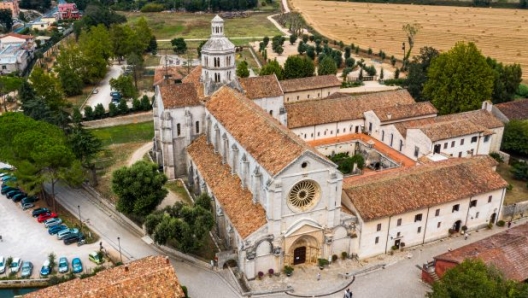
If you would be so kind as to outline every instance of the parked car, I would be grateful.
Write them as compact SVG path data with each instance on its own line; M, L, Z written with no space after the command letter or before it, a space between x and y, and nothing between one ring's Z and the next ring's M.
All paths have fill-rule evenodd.
M112 102L119 102L122 98L122 94L120 92L116 91L112 91L110 94Z
M21 201L27 197L27 194L23 192L20 192L16 194L12 197L13 202L17 202Z
M77 242L84 239L84 235L81 233L77 233L79 234L71 234L63 238L63 241L65 245L68 245Z
M13 273L18 273L20 269L22 264L22 260L19 258L13 258L13 259L10 266L10 272Z
M32 211L32 215L33 217L37 217L41 214L48 213L51 211L47 208L38 208Z
M60 225L62 223L62 219L58 218L51 218L45 221L44 222L44 226L47 228L57 225Z
M23 201L20 202L25 203L34 203L39 200L38 198L34 196L29 196L31 197L27 197L21 200Z
M1 256L0 257L0 273L5 273L6 267L6 261L5 257Z
M33 267L32 263L28 261L24 261L22 266L21 269L21 278L30 277L32 273Z
M22 203L20 204L22 209L22 210L26 210L34 207L34 203Z
M43 277L47 277L51 273L51 269L50 262L49 260L45 260L41 268L40 272L40 276Z
M14 198L12 197L14 196L22 192L22 191L17 188L14 188L14 189L6 193L6 197L10 199Z
M72 272L75 273L79 273L83 271L83 268L81 260L78 258L74 258L72 261Z
M75 235L79 234L79 230L76 228L69 228L71 229L61 231L57 233L57 238L60 240L64 239L66 237L71 235Z
M94 251L89 254L89 260L93 262L98 265L104 263L104 259L101 253L97 252Z
M98 90L96 87L92 92L92 94L98 94Z
M6 194L11 191L14 190L18 189L17 188L5 185L6 186L2 186L1 190L1 194Z
M58 265L58 269L59 273L65 273L69 271L69 265L68 261L66 257L60 257L59 260Z
M12 180L10 179L15 177L10 175L6 175L2 177L1 176L1 180L5 182L6 181Z
M41 223L48 219L53 218L59 217L58 216L56 213L52 212L47 212L49 213L44 213L39 215L37 219L39 223Z
M68 230L69 228L65 225L57 225L53 226L48 229L48 233L51 235L54 235L63 230Z

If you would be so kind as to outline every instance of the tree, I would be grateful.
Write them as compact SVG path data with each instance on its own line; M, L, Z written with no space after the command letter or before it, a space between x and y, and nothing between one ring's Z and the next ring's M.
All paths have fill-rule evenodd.
M121 114L123 115L128 113L129 111L129 109L127 103L125 99L121 99L117 107L120 113Z
M101 24L95 27L91 27L89 31L83 31L80 36L79 41L79 47L84 59L84 66L83 77L86 82L93 83L97 82L106 75L108 63L109 60L112 56L112 42L110 38L110 35L106 27Z
M494 104L511 101L513 100L517 90L522 80L522 72L521 68L519 64L504 65L492 58L488 57L486 60L489 66L493 69L494 75L494 80L492 96L492 101Z
M292 45L296 42L297 38L298 38L296 34L292 34L291 36L290 34L289 40L291 45Z
M13 21L11 9L0 9L0 22L3 26L4 27L6 32L10 32L12 29L13 25Z
M430 298L448 298L452 297L469 298L477 297L516 298L527 297L528 293L528 286L523 283L519 283L505 279L503 275L494 267L488 266L478 259L467 259L452 269L448 269L440 281L435 282L432 288L433 292L426 294Z
M115 171L112 175L112 190L118 197L118 201L116 207L117 210L126 214L134 214L140 216L146 216L154 210L169 192L163 187L167 180L165 174L159 172L157 164L149 163L142 161L138 161L130 167L123 167Z
M114 105L116 104L112 102L110 103L109 104L109 108L108 106L109 112L109 116L112 117L117 116L119 113L119 111L116 105Z
M7 105L9 94L10 93L19 90L22 86L24 82L23 78L8 76L0 76L0 95L2 96L2 100L4 109L4 112L7 112Z
M146 111L151 110L152 108L152 104L149 99L147 95L143 95L143 97L141 99L140 104L141 110Z
M58 77L66 95L71 96L82 94L82 90L84 86L83 77L83 71L86 66L85 60L77 44L72 40L63 43L61 47L54 66L54 71L58 73Z
M83 17L80 23L79 23L81 27L88 28L96 26L100 24L104 25L106 28L110 28L112 24L126 23L127 20L126 17L115 12L108 7L104 6L97 2L93 1L87 5L85 11L84 9Z
M526 156L528 156L528 121L515 120L511 120L505 125L503 139L502 138L501 150L505 150L505 151Z
M337 72L337 67L335 61L331 57L327 56L319 63L318 70L318 75L327 75L334 74L334 76Z
M105 110L103 105L101 104L103 103L98 103L95 108L94 111L94 118L96 119L100 119L104 118L105 114Z
M421 28L421 25L420 25L416 23L414 24L406 24L402 26L402 29L406 34L409 46L407 51L403 59L403 68L405 69L407 61L409 60L415 41L415 37ZM405 48L405 42L404 44L404 50Z
M152 53L154 55L158 54L157 53L158 46L156 38L154 35L152 35L148 46L146 51Z
M249 77L250 73L249 72L248 65L246 61L242 61L237 65L236 74L237 76L243 78Z
M134 52L133 52L128 55L126 59L129 66L132 66L133 71L132 72L134 80L135 91L136 90L137 92L138 87L137 83L138 79L139 76L141 78L144 67L144 61L143 56L138 54Z
M379 76L380 80L382 80L384 79L384 70L385 69L381 68L380 73L380 78Z
M345 46L345 52L344 56L345 60L350 58L351 56L351 47L347 46L346 48Z
M482 102L491 98L494 78L493 71L487 63L485 58L473 43L466 44L462 42L458 42L450 51L440 54L437 58L433 59L428 71L428 80L424 86L423 93L427 99L428 97L438 110L440 114L447 114L479 109Z
M424 101L428 100L423 96L423 88L428 79L427 74L430 64L433 59L439 55L439 52L435 49L431 47L424 47L420 49L420 55L414 56L412 61L409 65L408 70L408 75L405 84L409 92L413 97L417 101Z
M207 41L203 40L205 41L201 41L197 49L198 57L199 59L201 56L201 50L203 46Z
M306 57L294 56L289 56L286 61L284 65L284 79L302 78L307 77L313 76L315 68L314 64L312 60Z
M137 91L135 87L134 86L133 80L131 76L124 75L120 75L117 79L112 78L111 80L110 78L110 86L115 90L121 93L124 98L132 98L137 96Z
M274 74L276 75L278 80L282 80L284 77L284 71L281 65L275 60L273 60L268 63L262 67L259 74L262 76L265 75L269 75Z
M135 98L132 101L132 110L135 111L140 111L141 109L141 103L139 99Z
M315 59L316 51L315 53L315 48L312 46L306 46L306 54L310 59L314 60Z
M187 50L187 46L185 40L182 38L175 38L171 40L171 44L173 47L173 51L178 54L182 54L186 52Z
M91 131L85 129L81 126L77 124L68 136L68 141L72 150L76 157L81 163L82 166L90 172L92 186L97 186L98 184L96 168L96 163L95 163L98 153L102 151L102 144L101 140L94 136Z
M351 57L347 58L345 61L345 65L346 67L350 67L350 68L354 67L355 63L355 59Z
M87 106L84 107L84 118L87 120L91 120L95 119L95 117L94 112L92 107L87 105Z
M72 120L73 124L80 124L82 121L82 115L79 108L78 107L74 107L73 109L72 116Z
M151 42L153 35L151 30L147 23L146 19L142 16L138 21L133 27L134 30L136 34L137 42L137 44L141 47L137 50L141 52L138 54L141 54L147 51ZM157 49L157 45L156 43L156 47Z

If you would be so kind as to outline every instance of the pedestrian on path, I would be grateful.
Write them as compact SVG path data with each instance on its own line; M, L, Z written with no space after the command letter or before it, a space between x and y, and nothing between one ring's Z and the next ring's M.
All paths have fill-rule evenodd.
M317 280L318 282L321 278L321 274L319 273L317 273Z
M507 222L509 223L507 224L509 229L511 227L512 221L511 220Z

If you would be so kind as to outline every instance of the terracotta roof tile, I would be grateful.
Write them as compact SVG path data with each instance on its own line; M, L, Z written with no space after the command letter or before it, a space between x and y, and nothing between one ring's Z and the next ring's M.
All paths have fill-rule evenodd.
M443 254L433 257L437 260L444 260L457 263L461 263L466 259L478 258L488 265L493 265L503 273L506 278L520 282L522 282L528 279L528 222L527 223L511 228L499 233Z
M496 164L488 156L480 156L471 158L455 158L409 168L399 168L386 173L382 173L351 181L345 180L343 189L363 219L367 221L403 213L461 199L506 187L508 183L491 167Z
M193 84L195 88L199 98L203 101L205 97L204 92L204 87L202 82L201 81L201 76L202 66L197 66L181 81L184 83L191 83Z
M354 96L349 96L338 98L315 100L286 104L285 106L288 114L288 127L291 129L295 128L335 122L359 119L363 119L363 113L370 110L391 106L411 104L415 103L414 100L406 90L398 90Z
M419 117L423 116L432 115L436 116L438 110L429 102L420 102L409 104L384 107L373 109L373 111L380 120L381 122L399 120L408 118Z
M245 92L245 95L250 99L256 99L273 97L277 97L283 95L283 92L279 83L279 82L274 74L270 75L256 77L246 78L240 78L239 81L241 85Z
M160 91L163 102L164 108L167 109L183 107L188 106L196 106L201 104L200 99L197 94L195 86L191 83L182 83L180 84L163 84L159 86Z
M517 100L509 102L498 104L494 106L499 109L509 120L523 120L528 119L528 99L520 99L522 100Z
M166 297L183 298L184 294L181 288L173 266L162 256L150 256L145 258L126 264L127 272L124 265L108 269L98 272L95 276L83 279L76 279L24 295L24 297L31 298L55 298L59 297L64 298L76 298L80 297L87 298L113 297L117 298L134 297L155 297L164 298Z
M282 125L263 110L252 101L247 99L244 95L228 87L223 87L213 94L211 98L206 104L207 109L230 133L247 152L272 176L278 173L307 150L321 157L326 160L326 158L309 146L296 135Z
M325 75L323 76L315 76L303 78L284 80L280 81L282 89L285 93L290 92L294 92L306 90L310 90L323 88L334 87L340 87L341 83L338 78L334 75Z
M267 223L264 208L259 204L253 204L252 199L252 195L249 190L241 188L241 181L237 175L232 175L230 167L226 164L222 164L222 158L219 154L215 154L212 144L207 144L205 135L202 135L193 142L187 149L188 153L197 166L197 169L212 190L215 197L219 202L232 223L242 238L245 238Z
M166 67L162 66L155 69L153 84L155 86L160 84L164 82L166 74L168 76L167 81L167 82L172 83L176 80L181 80L184 78L186 71L187 70L183 67L178 66L174 66Z
M412 129L418 129L422 131L432 142L436 141L448 139L482 132L490 132L486 128L467 120L461 120L457 121L445 121L422 125Z

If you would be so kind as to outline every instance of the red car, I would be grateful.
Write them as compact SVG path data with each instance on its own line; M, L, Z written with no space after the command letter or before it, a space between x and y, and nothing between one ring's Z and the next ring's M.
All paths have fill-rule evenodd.
M39 223L41 223L48 219L53 218L55 218L59 216L56 213L52 212L51 213L47 212L48 213L40 214L37 219Z

